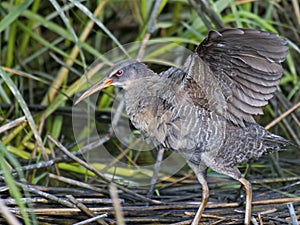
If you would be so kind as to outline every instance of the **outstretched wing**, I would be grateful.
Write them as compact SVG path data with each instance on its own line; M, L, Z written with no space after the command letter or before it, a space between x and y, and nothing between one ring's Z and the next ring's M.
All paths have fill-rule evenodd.
M288 50L287 41L274 34L257 30L247 29L228 29L230 28L219 31L210 31L207 38L197 47L196 52L187 59L183 68L187 74L184 85L195 105L214 111L222 115L236 124L244 126L244 121L255 122L253 115L263 114L262 107L266 105L268 100L272 97L282 75L283 71L281 64L286 58Z

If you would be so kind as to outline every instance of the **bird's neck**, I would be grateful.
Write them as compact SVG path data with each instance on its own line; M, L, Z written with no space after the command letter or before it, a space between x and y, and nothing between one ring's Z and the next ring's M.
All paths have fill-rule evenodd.
M143 124L147 122L152 121L155 116L155 110L152 108L155 107L155 102L156 96L160 88L160 80L158 75L148 76L131 83L125 90L125 96L126 111L129 116L132 123L137 129L141 129L143 133L147 133L147 130L142 129L148 127Z
M160 87L160 83L159 78L158 76L146 76L148 77L143 77L143 79L138 79L128 85L125 90L125 102L126 104L134 107L138 107L137 104L142 101L147 101L148 98L155 97Z

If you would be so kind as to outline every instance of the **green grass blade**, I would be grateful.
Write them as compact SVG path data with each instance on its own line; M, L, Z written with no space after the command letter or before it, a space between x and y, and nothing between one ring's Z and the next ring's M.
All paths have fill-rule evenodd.
M15 97L23 111L26 118L34 134L36 140L38 144L41 149L44 149L44 146L40 135L36 126L33 118L25 101L22 95L10 77L11 76L0 68L0 75L11 91Z
M31 221L30 221L28 213L26 209L26 207L22 200L22 196L20 191L15 182L14 178L11 173L11 171L7 164L7 161L4 159L7 158L9 162L10 163L14 166L17 171L18 174L21 179L24 179L24 175L22 170L18 169L21 167L17 160L14 158L12 154L10 154L3 144L0 141L0 167L2 171L3 175L5 179L5 182L9 188L9 191L11 195L16 201L17 205L19 206L22 217L23 220L26 225L37 224L37 221L35 216L32 212L31 215ZM26 197L29 197L29 194L27 190L23 190L25 194ZM31 204L29 204L29 208L33 208Z
M70 0L70 2L71 2L77 7L84 13L100 27L113 41L123 52L126 55L130 58L129 54L127 52L122 45L114 35L108 30L104 24L95 17L91 11L78 1L76 0Z
M10 11L8 15L5 16L0 22L0 32L1 32L5 29L10 26L10 24L14 22L31 4L34 1L32 0L25 0L24 2L17 6L9 10Z
M24 33L24 35L23 35L19 50L21 55L26 55L29 41L30 39L30 35L28 33ZM32 10L31 11L32 13L36 13L38 10L39 9L41 0L35 0L32 6ZM28 27L29 27L33 28L32 27L35 22L34 20L29 20L28 23Z
M84 54L83 54L79 39L71 24L69 20L64 13L60 5L54 0L50 0L50 1L58 13L59 13L60 17L63 21L66 26L71 33L74 39L76 44L78 47L81 58L83 65L85 71L87 67Z

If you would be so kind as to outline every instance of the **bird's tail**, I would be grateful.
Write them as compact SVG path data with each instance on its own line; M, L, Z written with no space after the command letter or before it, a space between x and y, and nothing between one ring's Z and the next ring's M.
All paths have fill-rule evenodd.
M284 138L280 136L273 134L269 132L264 136L263 140L265 147L265 154L267 154L276 151L286 150L288 149L287 147L291 145L292 145L292 143Z

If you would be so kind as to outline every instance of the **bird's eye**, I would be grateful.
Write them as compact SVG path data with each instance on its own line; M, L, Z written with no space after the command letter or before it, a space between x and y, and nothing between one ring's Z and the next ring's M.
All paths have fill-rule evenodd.
M120 76L123 74L123 70L120 70L116 71L115 75Z

